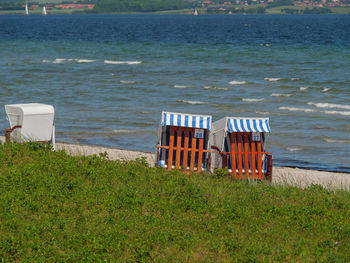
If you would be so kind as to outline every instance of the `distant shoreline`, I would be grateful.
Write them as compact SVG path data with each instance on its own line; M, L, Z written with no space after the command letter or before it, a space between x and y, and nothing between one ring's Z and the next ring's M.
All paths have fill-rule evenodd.
M49 9L47 11L48 15L73 15L77 14L81 15L85 14L90 15L193 15L193 10L185 9L187 10L171 10L165 11L143 12L111 12L107 13L103 12L93 12L89 9ZM249 14L238 14L216 13L207 13L203 10L199 12L199 16L204 15L226 15L230 16L241 15L304 15L302 14L288 14L282 11L282 9L289 9L302 10L304 9L292 6L279 6L281 7L267 8L266 13L256 14L255 13ZM328 9L333 11L327 15L350 15L350 7L333 7ZM0 10L0 15L24 15L24 10ZM38 8L34 10L30 10L30 15L41 15L41 10L42 9ZM314 15L324 15L326 14L311 14Z

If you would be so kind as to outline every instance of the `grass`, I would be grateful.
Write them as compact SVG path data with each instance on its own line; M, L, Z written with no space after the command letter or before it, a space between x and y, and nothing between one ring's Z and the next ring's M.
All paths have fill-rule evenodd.
M350 258L350 193L345 191L329 191L317 186L302 189L290 187L276 187L264 182L259 183L231 181L223 177L205 174L184 174L178 171L168 172L160 168L151 168L142 160L129 162L111 161L106 156L72 157L63 152L54 152L47 146L29 143L24 145L14 144L0 144L0 262L7 262L200 262L348 262Z

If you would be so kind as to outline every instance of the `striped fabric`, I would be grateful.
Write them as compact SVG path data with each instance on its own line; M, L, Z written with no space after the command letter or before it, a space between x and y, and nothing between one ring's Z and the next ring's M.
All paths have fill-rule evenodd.
M162 112L162 118L161 125L164 126L169 126L167 125L174 126L186 127L195 128L199 128L206 129L210 130L211 126L211 116L195 115L179 113Z
M229 133L236 132L262 132L271 133L271 131L269 125L269 119L267 118L238 118L230 117L227 124L228 126L228 131Z

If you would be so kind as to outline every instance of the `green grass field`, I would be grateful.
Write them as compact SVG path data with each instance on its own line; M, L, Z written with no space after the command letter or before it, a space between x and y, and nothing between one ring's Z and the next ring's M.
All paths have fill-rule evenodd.
M266 182L261 183L232 181L227 178L209 174L186 174L176 171L168 172L160 168L150 168L143 160L128 162L110 161L107 156L79 157L68 156L65 152L54 152L48 147L36 144L0 144L0 262L215 262L350 262L350 193L343 191L327 191L318 186L302 189L290 187L273 186Z

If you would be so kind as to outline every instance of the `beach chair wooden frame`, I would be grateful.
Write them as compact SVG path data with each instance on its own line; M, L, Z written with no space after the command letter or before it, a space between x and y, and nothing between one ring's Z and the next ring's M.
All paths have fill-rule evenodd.
M228 170L233 177L233 179L249 179L260 180L265 179L272 180L272 169L273 161L271 152L265 152L266 133L270 133L269 121L267 118L263 119L243 118L231 118L227 117L222 120L213 123L212 148L216 150L218 154L213 154L213 158L217 158L213 168L228 168Z
M200 172L207 169L210 165L210 153L213 151L209 150L209 132L211 124L211 116L192 115L188 114L163 112L159 129L158 143L156 146L156 166L164 167L170 170L174 168L177 169L181 169Z

